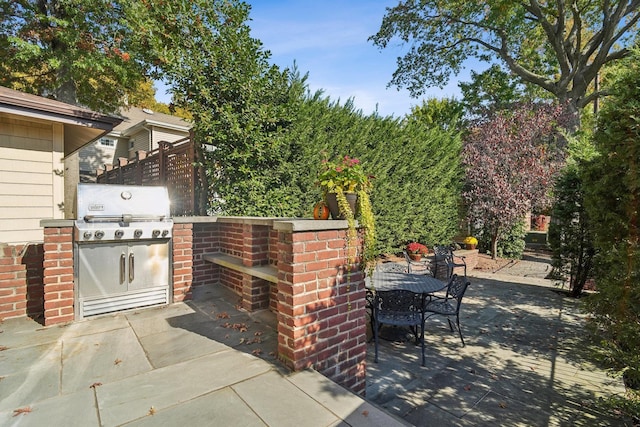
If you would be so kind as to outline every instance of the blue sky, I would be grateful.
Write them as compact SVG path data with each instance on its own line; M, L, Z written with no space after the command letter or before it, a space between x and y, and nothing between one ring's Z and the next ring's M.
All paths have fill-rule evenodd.
M379 29L386 7L397 6L398 0L247 0L251 7L249 26L253 37L262 41L265 50L269 50L272 54L271 61L282 68L291 67L296 62L299 71L303 74L308 72L308 85L312 93L320 89L333 100L340 99L341 103L353 97L355 106L367 115L377 110L380 115L400 117L409 112L413 105L419 105L423 100L410 97L408 91L387 86L396 67L396 58L402 55L406 48L398 43L381 51L366 39ZM456 80L443 89L432 88L427 91L426 97L461 97ZM158 89L157 98L163 102L168 102L170 97L162 95L163 89ZM460 78L468 81L468 69Z

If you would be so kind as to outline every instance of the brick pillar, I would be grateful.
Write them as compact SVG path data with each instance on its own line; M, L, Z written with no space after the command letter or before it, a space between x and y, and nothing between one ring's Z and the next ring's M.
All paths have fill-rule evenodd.
M73 227L52 227L44 229L44 276L43 280L44 286L44 310L45 326L74 320L74 289L73 254Z
M278 254L279 280L278 285L278 346L279 358L293 370L312 368L345 387L359 394L364 394L366 365L366 324L364 274L357 270L347 274L345 262L345 230L327 230L292 233L284 232L279 233Z
M173 231L173 301L178 302L192 299L193 265L193 224L188 223L182 224L174 224Z
M251 267L269 264L269 257L270 227L262 225L250 224L243 224L242 235L242 262L244 266ZM269 308L269 303L271 283L265 280L243 272L242 277L242 304L243 308L249 311L254 311Z
M20 261L17 254L19 248L11 246L4 245L0 247L0 320L9 318L26 316L27 298L26 267Z

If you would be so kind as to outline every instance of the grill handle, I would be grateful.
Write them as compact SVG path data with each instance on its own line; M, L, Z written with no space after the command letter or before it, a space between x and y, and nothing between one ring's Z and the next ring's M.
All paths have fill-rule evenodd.
M122 215L86 215L83 217L84 221L88 223L97 222L122 222L127 223L139 221L140 222L164 221L167 215L138 215L124 214Z
M122 253L120 259L120 283L121 285L124 284L125 280L125 259L126 257L124 253Z
M132 282L134 279L135 278L134 267L135 262L133 253L130 253L129 256L129 282Z

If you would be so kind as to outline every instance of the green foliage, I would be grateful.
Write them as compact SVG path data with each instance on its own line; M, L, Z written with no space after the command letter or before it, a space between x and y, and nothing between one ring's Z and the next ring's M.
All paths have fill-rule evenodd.
M499 65L495 64L479 74L471 69L471 82L461 82L457 85L461 88L464 109L468 118L473 119L478 119L490 116L493 112L510 109L521 103L528 103L538 101L549 97L548 92L546 96L541 89L529 84L523 83L513 74L505 72Z
M452 129L461 130L464 128L464 123L462 120L464 109L463 104L453 98L447 99L428 98L422 102L422 105L413 107L408 120L416 120L428 127L438 127L444 130Z
M207 147L203 150L209 183L210 212L231 215L287 216L299 199L299 188L291 184L292 176L288 165L296 161L283 138L291 122L295 117L296 104L301 98L302 84L296 76L269 63L269 53L263 49L260 41L251 37L248 24L249 6L241 1L221 1L211 2L207 0L171 2L150 0L138 4L129 21L138 28L138 44L146 48L148 60L156 62L158 69L170 87L175 103L194 115L196 140ZM155 31L161 23L161 31Z
M143 80L146 67L131 49L131 33L126 21L124 8L120 2L105 0L66 0L20 1L0 0L0 85L44 96L54 95L58 100L74 104L79 103L95 110L105 112L114 112L124 101L124 93L135 88Z
M549 228L548 237L550 246L553 252L552 261L555 275L564 281L568 280L572 296L576 297L580 295L586 282L591 276L595 249L588 216L584 202L584 193L583 182L580 172L580 162L586 162L593 157L593 147L589 138L573 139L569 146L570 158L555 185L552 215L553 220Z
M599 155L590 162L584 173L585 201L594 234L594 244L598 251L595 260L596 285L599 292L587 299L587 307L591 314L591 325L599 334L602 340L601 355L613 370L622 374L627 385L638 393L640 386L640 295L640 239L638 227L640 199L640 52L636 49L632 57L617 70L615 84L610 88L612 95L603 106L598 121L598 128L594 135L595 145ZM635 416L640 416L636 393Z
M560 102L569 101L573 114L594 100L595 93L590 85L602 67L627 55L627 48L637 33L637 23L640 16L640 5L636 2L578 2L570 6L563 0L544 2L533 0L524 2L499 0L475 1L453 0L402 1L394 7L388 8L378 32L369 38L381 49L399 42L410 46L399 60L390 84L408 88L414 96L422 95L426 88L434 86L443 87L453 75L457 75L466 60L473 58L486 62L498 59L523 82L532 84L551 94ZM568 125L577 126L577 116Z
M525 239L526 233L523 221L513 224L511 227L501 231L497 241L497 248L495 256L500 258L521 259L525 248ZM480 249L489 252L493 257L492 248L492 241L493 233L491 229L487 228L481 228L475 232L479 237Z
M459 160L461 141L456 131L430 127L411 117L403 122L393 117L381 117L375 114L366 116L355 110L350 100L342 105L324 97L320 91L306 97L299 107L297 119L286 134L290 149L298 154L295 166L298 173L293 181L300 187L300 210L292 211L292 215L309 217L314 204L323 197L321 190L316 184L323 159L347 155L358 158L366 172L374 176L371 180L373 186L370 196L376 227L376 253L399 252L407 241L414 240L431 244L441 241L450 241L457 232L458 210L462 175Z

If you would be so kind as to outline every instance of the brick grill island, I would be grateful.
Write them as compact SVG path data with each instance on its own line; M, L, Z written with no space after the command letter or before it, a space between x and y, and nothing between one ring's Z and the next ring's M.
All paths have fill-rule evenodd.
M366 366L366 322L364 276L358 269L347 274L345 263L345 249L346 221L321 221L301 219L230 217L176 217L174 221L172 255L172 303L191 299L192 288L203 286L226 286L242 298L243 308L249 311L269 309L276 313L278 322L278 357L285 365L294 370L313 368L339 384L359 394L364 394ZM42 224L45 228L44 257L44 324L51 325L74 320L73 246L73 220L43 220Z
M278 324L278 355L281 361L293 370L312 368L356 393L363 394L365 389L366 353L366 321L364 279L362 271L345 272L345 247L346 221L234 217L174 217L171 274L170 302L178 302L191 299L193 287L226 286L242 298L242 307L249 311L268 309L277 314ZM44 242L25 246L2 246L0 253L0 320L13 317L29 316L48 325L67 323L75 320L74 307L75 296L74 281L73 220L43 220ZM465 256L469 272L477 264L478 250L460 250L456 254Z

